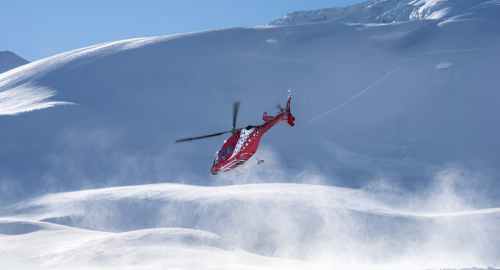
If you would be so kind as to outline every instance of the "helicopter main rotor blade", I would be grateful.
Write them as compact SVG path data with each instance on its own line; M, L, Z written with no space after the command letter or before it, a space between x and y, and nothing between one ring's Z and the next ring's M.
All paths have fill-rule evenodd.
M194 137L188 138L177 140L174 142L176 143L188 141L200 139L216 136L218 136L227 133L233 132L235 130L229 130L231 131L227 131L204 136Z
M240 102L235 102L233 105L233 128L232 133L233 131L233 134L236 129L236 122L239 109Z

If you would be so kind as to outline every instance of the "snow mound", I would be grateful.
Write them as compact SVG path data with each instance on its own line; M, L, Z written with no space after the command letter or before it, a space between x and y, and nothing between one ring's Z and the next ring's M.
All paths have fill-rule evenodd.
M38 224L35 222L22 221L12 220L0 220L0 234L9 235L18 235L31 233L42 229L43 227Z
M222 238L214 234L202 231L182 228L159 228L155 229L147 229L127 232L103 238L87 243L87 246L103 246L107 245L117 247L124 245L131 246L159 245L178 246L182 246L192 248L202 248L207 247L216 248L224 250L234 250L234 247L225 242Z
M298 11L287 14L284 18L276 20L268 24L276 26L285 25L296 25L316 23L392 23L418 20L437 19L441 20L453 18L481 18L488 17L499 18L500 5L500 1L496 0L476 0L472 1L468 0L370 0L361 3L345 7L332 8L309 11Z
M313 263L265 257L243 251L233 247L216 235L202 231L179 228L162 228L150 229L120 233L110 233L85 230L46 223L14 220L1 220L0 225L0 235L2 260L0 262L1 269L108 269L112 268L127 269L188 269L205 269L207 265L219 269L295 269L302 269L310 267L317 269L327 269L323 266ZM26 228L27 223L33 226L37 229Z
M280 258L305 260L315 262L335 262L349 266L372 265L408 265L408 260L415 260L423 268L470 265L475 266L498 262L494 251L489 248L498 244L500 233L495 225L500 215L500 208L475 209L465 204L453 194L440 194L423 198L419 201L392 194L380 194L361 190L311 185L287 184L267 184L214 187L191 186L176 184L149 185L111 188L45 195L36 199L16 204L3 209L4 215L12 219L48 222L74 228L111 233L111 239L101 238L87 245L101 247L108 242L112 247L145 245L204 246L231 251L233 246L255 254ZM469 243L458 248L452 243ZM422 259L434 253L432 261ZM444 207L452 202L453 207Z

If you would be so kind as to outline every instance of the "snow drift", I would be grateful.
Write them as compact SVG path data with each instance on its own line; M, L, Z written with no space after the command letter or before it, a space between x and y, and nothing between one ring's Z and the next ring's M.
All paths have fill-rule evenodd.
M38 255L32 260L46 266L58 267L71 266L78 259L93 260L95 252L107 263L114 261L113 257L127 254L139 246L146 249L156 245L161 250L170 248L174 254L208 249L216 258L179 258L169 265L192 263L196 264L207 263L220 264L220 256L240 256L247 259L257 268L262 255L276 258L267 262L267 266L286 266L294 268L337 269L352 268L415 269L453 267L490 266L499 264L497 253L500 232L497 224L500 217L500 208L471 209L464 199L453 194L442 192L420 197L401 197L389 192L378 194L372 191L310 185L288 184L266 184L219 187L204 187L172 184L110 188L48 195L2 209L5 215L0 221L0 239L7 244L1 246L2 254L10 254L6 258ZM66 256L48 246L54 243L40 243L40 247L31 251L16 250L13 245L47 236L51 230L62 231L72 243L60 243L59 248L64 247ZM453 201L463 205L452 210L430 203L439 200ZM157 263L153 255L147 252L142 264ZM293 266L288 265L290 259L304 261ZM134 261L137 255L133 255L125 261Z

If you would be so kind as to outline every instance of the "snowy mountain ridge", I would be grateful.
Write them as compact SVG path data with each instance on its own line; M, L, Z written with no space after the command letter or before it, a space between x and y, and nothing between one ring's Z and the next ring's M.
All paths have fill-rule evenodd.
M0 51L0 74L7 71L26 64L30 62L20 57L14 53L9 51Z
M276 20L268 24L276 26L283 25L296 25L316 23L391 23L418 20L461 18L483 16L476 13L490 13L491 16L498 18L500 15L500 0L391 0L370 0L361 3L349 6L308 11L298 11L287 14L284 18Z

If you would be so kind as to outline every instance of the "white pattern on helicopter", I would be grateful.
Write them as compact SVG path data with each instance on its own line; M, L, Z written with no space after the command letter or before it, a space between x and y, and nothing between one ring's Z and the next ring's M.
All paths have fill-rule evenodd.
M255 129L256 128L252 128L248 130L246 129L242 129L240 132L240 137L238 141L231 157L232 158L243 149L245 144L249 138L252 134Z

